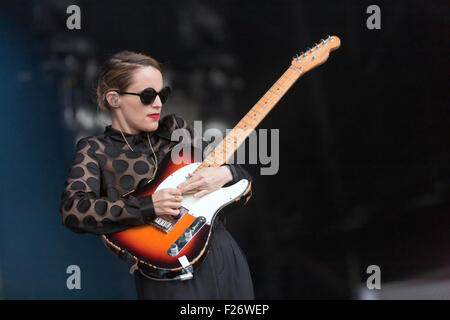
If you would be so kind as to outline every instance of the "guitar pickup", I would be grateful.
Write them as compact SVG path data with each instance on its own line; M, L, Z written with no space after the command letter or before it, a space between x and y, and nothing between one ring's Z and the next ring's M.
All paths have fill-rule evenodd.
M187 244L198 232L203 226L206 222L206 218L202 216L200 216L193 221L189 227L185 229L183 233L180 236L175 242L171 244L168 250L168 255L172 256L176 256Z
M151 224L158 228L166 233L170 232L175 225L182 216L188 212L188 211L189 210L184 207L180 207L179 210L179 215L177 216L166 215L163 217L157 217Z

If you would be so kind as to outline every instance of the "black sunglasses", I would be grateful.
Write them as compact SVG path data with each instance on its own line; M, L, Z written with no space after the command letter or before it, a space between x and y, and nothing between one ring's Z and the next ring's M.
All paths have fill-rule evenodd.
M156 98L157 94L160 98L163 104L167 101L169 96L171 92L171 88L169 87L165 87L158 92L156 90L152 88L148 88L144 89L141 93L133 93L129 92L117 91L116 92L120 94L128 94L140 96L140 99L143 104L146 105L152 104Z

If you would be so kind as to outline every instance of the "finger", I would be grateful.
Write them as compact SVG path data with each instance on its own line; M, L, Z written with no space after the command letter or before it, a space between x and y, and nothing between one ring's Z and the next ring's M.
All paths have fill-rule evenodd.
M165 200L177 202L182 202L183 200L183 198L181 194L181 190L180 189L180 194L171 194L167 195L166 199Z
M196 185L200 182L202 181L201 177L194 177L192 179L182 183L179 187L179 191L180 189L182 193L183 193L188 190L190 190Z
M176 188L168 188L168 192L169 194L174 196L175 195L181 196L181 192L180 189Z
M199 192L198 192L193 195L194 198L199 198L211 192L208 190L203 190Z
M166 214L168 214L172 216L176 216L179 215L179 210L175 209L167 209L166 212Z
M171 202L167 202L166 201L165 206L172 209L179 209L181 207L181 203L179 202L172 201Z
M201 177L197 175L193 175L190 173L189 172L190 178L188 178L188 179L177 186L178 189L183 189L187 187L192 183L198 181L199 177L200 179Z
M202 181L198 181L190 184L181 189L182 193L183 194L191 190L197 189L201 189L201 186L205 183Z
M165 200L168 199L172 199L176 196L180 197L182 194L181 190L176 188L166 188L168 189L163 189L165 190L164 194L162 198Z

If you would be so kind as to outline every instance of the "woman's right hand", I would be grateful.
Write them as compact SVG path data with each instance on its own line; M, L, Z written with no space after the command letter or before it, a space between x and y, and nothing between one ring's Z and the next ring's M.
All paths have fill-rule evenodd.
M181 207L181 203L183 199L182 194L180 190L176 188L165 188L167 189L162 189L158 191L152 195L152 199L155 212L157 216L165 215L169 215L176 216L179 214L179 208Z

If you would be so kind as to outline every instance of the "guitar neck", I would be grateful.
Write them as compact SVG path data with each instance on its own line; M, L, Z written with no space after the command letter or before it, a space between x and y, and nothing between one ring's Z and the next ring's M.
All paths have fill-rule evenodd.
M275 83L237 124L215 148L210 153L196 170L197 171L204 167L212 166L217 167L227 162L245 140L255 129L264 118L273 108L295 82L303 73L300 69L291 65Z
M278 102L301 75L322 64L327 60L330 52L340 48L340 39L335 36L329 36L325 39L322 39L318 45L317 43L312 47L293 58L291 65L275 83L226 136L203 161L196 171L204 167L212 166L217 167L227 162L240 146Z

